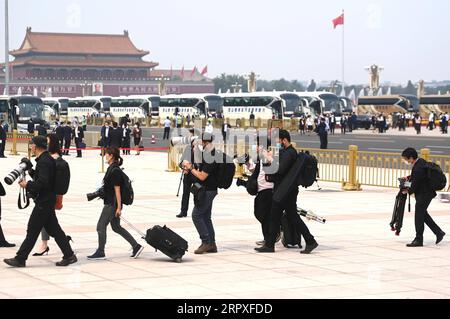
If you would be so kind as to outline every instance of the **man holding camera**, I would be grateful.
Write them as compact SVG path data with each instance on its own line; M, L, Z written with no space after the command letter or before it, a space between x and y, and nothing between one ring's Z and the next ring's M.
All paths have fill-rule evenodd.
M175 217L180 218L186 218L189 207L190 193L193 182L192 174L186 174L185 175L183 171L184 176L183 177L183 192L181 206L181 212ZM196 141L194 138L195 130L190 128L189 133L190 133L188 137L191 142L185 149L181 160L180 167L183 168L183 161L187 161L193 164L194 160L194 152L197 146Z
M50 236L54 237L56 242L64 255L62 261L56 263L56 266L67 266L77 262L77 258L74 253L71 247L68 239L58 222L55 212L56 196L55 186L56 166L56 162L47 150L47 141L46 137L36 136L32 140L30 145L32 152L36 157L37 166L35 171L29 171L34 181L21 180L19 183L20 187L26 189L27 195L34 199L35 206L29 220L28 224L27 235L15 258L3 260L5 263L12 267L25 267L27 259L37 240L40 233L44 227Z
M194 196L194 202L195 206L192 213L192 219L202 241L201 245L195 252L195 254L217 253L217 248L215 240L215 233L211 218L213 202L218 193L217 169L217 165L215 161L215 149L212 143L213 139L212 135L208 133L204 133L202 137L202 142L203 150L201 162L193 164L192 162L185 160L181 163L186 175L191 174L195 182L192 188Z
M436 244L439 244L443 239L446 234L441 229L432 219L427 210L431 202L437 195L435 191L430 187L427 172L426 161L418 157L418 152L413 148L407 148L402 154L402 158L408 165L412 165L412 171L409 185L408 183L404 185L409 188L403 190L403 194L415 194L416 201L415 210L415 220L416 236L412 243L408 244L407 247L423 247L423 242L424 224L426 224L433 232L437 237Z
M297 197L299 193L299 187L296 185L289 189L281 202L273 200L271 208L269 232L265 239L265 243L262 247L254 248L258 253L274 253L276 240L280 227L282 214L285 210L290 224L294 226L296 233L302 235L306 242L305 250L300 253L305 254L309 254L318 247L318 244L309 231L308 227L301 219L297 212ZM285 178L292 178L289 176L290 168L295 164L298 155L291 143L291 137L289 132L285 130L280 130L279 135L279 141L278 148L281 148L279 154L279 161L278 170L276 174L266 176L266 180L270 182L274 182L274 193L276 193ZM271 153L266 151L262 153L269 163L274 163L274 159Z

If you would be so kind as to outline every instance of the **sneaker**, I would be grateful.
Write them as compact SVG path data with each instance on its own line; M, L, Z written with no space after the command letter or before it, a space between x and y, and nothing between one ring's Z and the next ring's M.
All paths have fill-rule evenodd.
M75 254L71 257L67 259L61 259L63 260L57 263L56 262L56 266L61 267L66 267L77 262L78 260Z
M18 259L14 258L10 259L4 259L4 262L11 267L17 268L21 268L26 267L26 263L23 261L19 261Z
M129 257L136 259L137 259L144 249L144 247L138 244L137 246L133 248L133 251L131 256Z
M105 254L106 253L97 251L92 255L87 257L88 260L105 260L106 258Z

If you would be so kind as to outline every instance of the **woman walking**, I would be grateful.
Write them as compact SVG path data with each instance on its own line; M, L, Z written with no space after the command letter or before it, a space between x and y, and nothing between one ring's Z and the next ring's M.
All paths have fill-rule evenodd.
M133 132L134 144L137 150L137 156L140 155L140 152L142 140L142 130L140 127L140 123L138 122L133 130Z
M97 225L98 241L98 249L93 255L86 257L90 260L102 260L106 259L105 250L107 235L107 226L111 224L113 231L123 237L132 247L132 253L131 258L137 258L145 247L139 245L129 232L120 225L120 218L122 214L122 210L121 187L123 187L123 174L120 167L123 163L123 160L120 156L120 150L117 148L108 148L106 151L106 160L109 166L103 181L104 199L104 207Z

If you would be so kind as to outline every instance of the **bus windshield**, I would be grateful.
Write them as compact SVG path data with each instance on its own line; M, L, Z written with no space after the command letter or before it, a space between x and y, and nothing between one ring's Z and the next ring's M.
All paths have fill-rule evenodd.
M339 99L336 95L330 94L321 94L320 97L324 102L324 112L339 113L340 111L339 105L340 105Z
M224 106L235 106L250 107L255 106L264 107L268 107L274 100L274 98L268 97L228 97L224 99Z
M43 117L43 105L37 101L27 100L21 100L19 103L20 116L19 117L23 118L42 119Z
M419 98L414 95L403 95L401 96L409 100L410 106L412 110L410 111L419 111L420 107L420 102Z
M111 98L101 98L100 100L103 104L103 111L106 112L110 112L111 108Z
M72 108L94 108L98 111L100 111L100 104L98 101L94 100L71 100L69 103L69 107Z
M8 111L8 101L4 100L0 100L0 113L7 113Z
M218 114L222 114L223 112L223 100L221 97L217 96L208 96L204 99L208 102L209 108L209 112L211 113Z
M299 111L299 107L301 103L300 98L298 95L292 94L282 94L281 97L285 102L285 111L291 113L295 113Z

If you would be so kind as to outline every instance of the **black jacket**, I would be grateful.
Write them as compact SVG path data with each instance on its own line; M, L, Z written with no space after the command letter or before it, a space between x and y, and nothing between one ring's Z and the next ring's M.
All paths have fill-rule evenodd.
M76 138L76 134L75 130L79 131L78 132L78 138L80 139L84 139L84 129L83 131L82 127L77 127L72 130L72 135L74 140Z
M63 127L63 135L65 140L71 140L72 138L72 128L70 126L67 126Z
M38 135L41 136L42 136L46 137L47 135L47 129L44 127L40 125L39 127L38 125Z
M3 127L4 126L0 125L0 140L5 141L6 139L6 132Z
M266 180L274 183L274 192L276 192L279 186L284 178L289 178L288 174L291 168L297 160L298 154L294 147L292 145L285 149L281 149L279 155L279 162L278 173L271 175L266 175Z
M36 159L36 169L29 174L33 177L33 181L29 181L27 185L27 191L32 194L33 199L34 198L36 205L50 207L54 208L56 201L55 183L56 169L56 163L52 156L47 152L43 152L41 156Z
M115 128L111 129L111 127L109 132L110 136L110 147L113 147L120 148L122 144L122 137L123 133L122 128Z
M426 164L427 162L423 159L419 158L413 167L411 175L411 187L409 191L410 194L414 194L418 197L434 198L437 196L436 192L431 189L427 176Z
M103 147L109 147L111 142L111 133L113 129L112 127L109 127L108 132L108 137L106 137L106 126L103 126L101 129L101 142Z
M60 140L64 139L64 130L63 126L58 126L55 131L56 137L57 135L58 140Z

